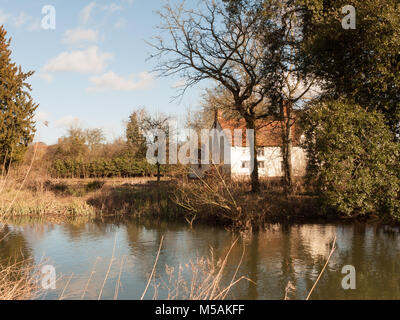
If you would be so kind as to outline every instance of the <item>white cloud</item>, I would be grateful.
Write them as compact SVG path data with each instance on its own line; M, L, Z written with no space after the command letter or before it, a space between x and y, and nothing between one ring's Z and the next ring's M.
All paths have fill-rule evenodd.
M88 29L77 28L73 29L70 29L65 32L63 42L69 44L79 44L83 42L97 42L98 40L98 31L92 29Z
M93 10L96 5L96 3L97 2L93 1L83 8L80 14L80 19L83 24L85 24L90 20L92 13Z
M102 75L95 77L90 78L90 81L94 86L88 88L88 91L102 91L106 90L121 91L134 91L148 88L153 86L154 82L152 75L147 72L143 72L137 75L132 74L127 77L123 77L118 75L113 72L109 72Z
M112 54L108 53L102 53L98 51L98 47L92 46L86 50L68 51L63 52L46 64L43 69L44 72L64 72L68 71L82 73L97 73L102 72L106 65L107 60L112 59Z
M92 16L93 16L95 10L97 10L97 12L101 11L111 13L111 14L117 11L119 11L123 9L123 7L114 2L110 4L106 5L101 5L97 4L94 0L86 6L81 10L80 15L80 20L82 24L86 24L90 21Z

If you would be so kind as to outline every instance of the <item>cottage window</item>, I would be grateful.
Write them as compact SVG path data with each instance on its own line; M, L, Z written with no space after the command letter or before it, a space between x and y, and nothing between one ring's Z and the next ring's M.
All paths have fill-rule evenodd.
M263 161L258 161L258 168L264 168L265 166L265 162Z
M241 167L244 168L249 168L250 166L250 162L248 161L242 161L242 163Z
M257 149L257 155L260 156L264 156L265 154L265 149L264 148L261 148Z

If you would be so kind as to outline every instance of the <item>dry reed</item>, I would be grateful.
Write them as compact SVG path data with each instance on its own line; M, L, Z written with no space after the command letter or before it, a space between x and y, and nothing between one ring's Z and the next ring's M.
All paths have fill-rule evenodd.
M13 261L9 260L5 262L0 262L0 300L24 300L33 299L39 297L42 292L40 282L42 277L41 275L39 266L34 264L34 262L30 259L24 259L20 261Z
M241 265L245 254L245 250L243 246L243 252L240 260L237 264L236 268L232 277L228 278L224 277L226 270L227 263L233 248L237 244L238 240L237 238L231 245L223 258L216 260L213 249L210 250L210 257L201 257L184 265L179 265L176 271L174 267L167 266L165 267L167 279L160 278L159 282L154 282L155 291L160 287L167 290L167 300L223 300L227 298L233 287L243 280L254 283L252 280L245 276L237 277ZM184 277L184 273L189 274L189 281Z
M141 300L143 300L147 292L149 286L153 277L157 263L158 261L162 246L164 237L162 236L156 258L153 266L152 271L150 275L144 291L141 297Z
M335 235L333 243L332 248L325 264L315 282L306 298L306 300L309 300L313 292L319 281L327 266L336 248L336 235Z

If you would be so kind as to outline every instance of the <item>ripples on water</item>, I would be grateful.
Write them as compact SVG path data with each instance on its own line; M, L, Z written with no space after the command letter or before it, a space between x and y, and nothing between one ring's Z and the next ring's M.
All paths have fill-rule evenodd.
M184 264L201 256L209 256L211 246L216 257L224 256L236 235L218 228L200 226L190 230L184 225L161 223L154 225L126 221L112 223L64 224L33 224L22 226L7 226L0 233L0 238L9 233L0 244L0 258L5 259L22 253L26 257L33 257L38 263L44 257L55 266L58 276L62 276L55 291L48 291L43 299L58 299L70 279L63 298L80 299L90 277L86 299L97 299L107 273L115 242L114 258L102 295L102 299L114 299L116 282L120 278L122 286L118 293L118 299L140 299L156 257L160 241L164 235L164 243L157 266L157 275L165 274L165 265L176 266ZM239 272L253 280L257 285L244 281L234 288L229 298L248 299L282 299L289 280L297 289L289 296L294 299L304 299L326 261L335 233L337 237L336 249L325 272L312 296L313 299L400 299L400 233L398 229L361 224L286 224L271 224L264 231L245 236L245 257ZM341 271L344 265L354 265L357 273L357 290L343 290L341 286L343 275ZM240 242L232 251L226 271L227 280L235 270L243 251ZM165 298L166 293L160 288L159 298ZM147 298L152 298L152 287Z

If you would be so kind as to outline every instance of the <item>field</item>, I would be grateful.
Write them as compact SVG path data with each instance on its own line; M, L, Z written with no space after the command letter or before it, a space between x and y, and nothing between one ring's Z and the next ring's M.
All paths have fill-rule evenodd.
M296 184L296 193L288 198L283 195L283 190L279 179L262 180L262 191L258 194L251 194L248 180L231 180L218 175L207 179L191 180L182 175L177 177L163 177L159 183L155 177L88 179L56 179L33 172L28 175L19 170L10 173L0 181L0 217L4 220L30 221L34 220L57 221L88 221L98 218L117 216L140 218L152 218L183 221L191 225L195 223L215 223L235 229L247 229L261 226L264 221L278 221L292 219L313 219L321 216L317 209L314 197L306 194L300 180Z

